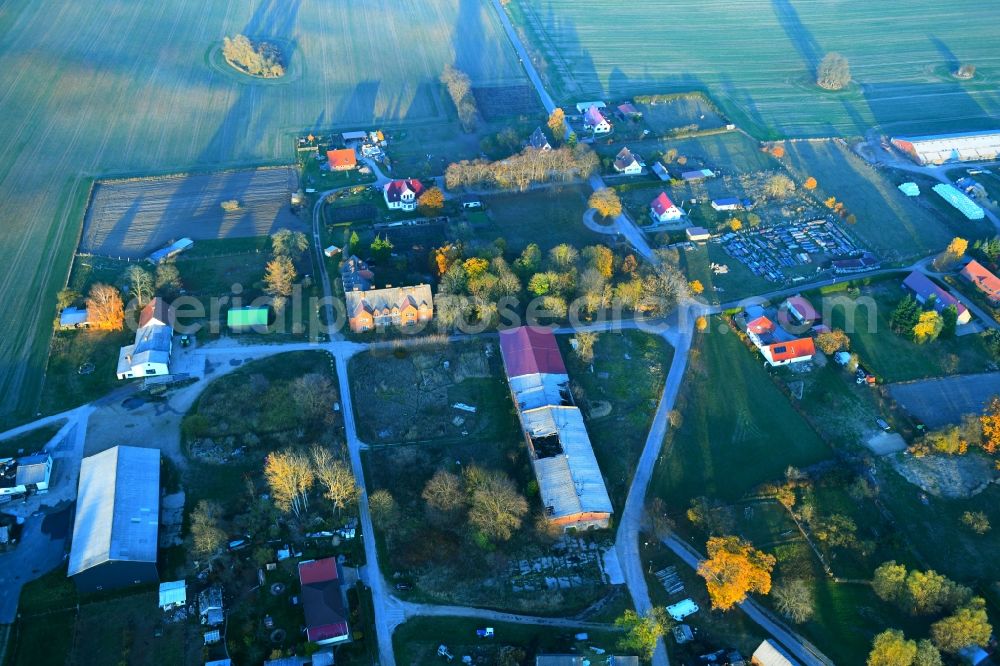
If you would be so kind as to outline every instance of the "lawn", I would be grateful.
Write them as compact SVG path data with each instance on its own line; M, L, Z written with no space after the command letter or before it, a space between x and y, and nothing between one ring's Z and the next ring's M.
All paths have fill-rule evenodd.
M741 342L732 329L719 327L722 319L712 318L707 333L700 336L693 350L679 408L683 420L680 427L671 431L653 477L651 496L664 498L671 510L685 510L691 498L703 495L732 502L757 485L780 477L788 465L804 467L828 458L831 452L809 425L793 408L763 368L759 355Z
M62 427L67 421L60 420L55 423L35 429L20 435L4 440L0 440L0 458L11 457L30 454L41 449Z
M5 421L28 418L37 411L57 291L63 286L78 237L91 179L285 163L292 159L293 135L299 132L442 121L449 116L438 78L445 63L457 63L477 86L523 84L524 75L494 12L486 5L440 0L417 3L202 2L175 0L158 3L43 4L13 0L0 17L0 33L7 35L0 50L0 86L6 93L0 136L6 149L0 172L0 195L9 221L0 233L0 260L6 269L0 292L8 314L0 328L0 417ZM221 65L217 56L223 36L241 32L279 42L286 49L290 70L282 80L262 82L241 75ZM107 20L113 9L116 29Z
M468 438L504 439L516 436L517 430L513 406L503 372L498 348L493 341L473 341L467 343L400 348L391 352L374 350L352 357L349 363L354 408L360 438L368 444L406 443L438 440L460 442ZM459 403L474 408L475 412L455 407Z
M939 208L933 200L940 198L922 184L922 195L915 199L903 195L896 187L905 180L913 180L910 174L879 171L868 165L839 142L785 142L786 160L800 183L811 175L819 182L815 194L821 200L835 196L858 221L849 228L881 257L891 261L913 260L942 250L953 236L960 235L970 240L986 235L990 225L970 222L950 207Z
M971 23L967 9L926 0L904 5L844 5L835 3L749 2L735 6L727 0L716 0L680 6L660 0L615 7L613 12L596 0L521 0L506 5L514 23L527 35L534 60L554 97L565 102L596 98L705 89L734 123L759 136L785 134L799 136L859 135L876 125L890 133L948 131L990 126L989 117L998 113L996 63L990 48L1000 7L979 10ZM839 51L849 59L854 82L847 90L831 94L814 86L815 68L828 51ZM960 83L949 75L961 61L980 65L975 80ZM656 49L639 48L623 35L639 35Z
M755 274L742 262L735 259L724 250L720 243L697 243L696 245L680 252L680 264L689 280L697 280L701 282L706 291L699 297L710 303L727 302L772 291L779 286L764 277ZM716 274L712 269L711 264L726 266L727 272Z
M39 409L42 413L56 413L91 401L105 395L121 384L115 375L120 347L133 343L135 333L126 327L123 331L103 331L93 330L59 331L53 333L50 352Z
M573 351L570 342L571 336L559 336L559 342L571 381L580 385L586 401L584 413L588 414L603 401L609 403L611 410L608 415L597 418L591 416L587 422L587 429L616 512L622 510L636 463L646 442L651 422L661 396L665 377L671 364L673 349L660 337L637 331L630 330L619 333L601 333L595 344L593 364L585 365Z
M495 194L483 198L486 209L486 220L470 225L476 237L489 242L497 238L505 239L509 252L520 252L528 243L537 243L543 252L558 244L568 243L578 247L598 243L608 243L611 237L592 232L585 227L582 220L590 190L583 186L556 186L523 193Z
M851 340L851 349L859 355L862 364L883 383L888 383L948 375L982 372L986 371L991 361L982 339L976 334L919 345L890 330L889 321L892 310L905 295L901 284L902 276L861 288L860 297L851 296L846 293L835 294L837 298L846 298L856 305L850 309L840 304L832 308L831 327L845 329ZM853 325L848 320L849 312L853 312Z
M407 666L421 666L442 661L437 655L438 646L444 644L458 661L465 655L471 655L476 663L504 663L519 664L534 663L534 655L568 653L579 654L590 658L594 663L605 658L587 648L595 646L613 654L617 638L615 632L586 630L588 641L577 641L574 637L577 632L571 629L556 629L523 624L501 623L454 617L437 618L417 618L409 620L396 630L393 640L397 663ZM488 625L494 627L495 637L488 639L477 638L475 631ZM501 654L506 654L509 661L501 661Z

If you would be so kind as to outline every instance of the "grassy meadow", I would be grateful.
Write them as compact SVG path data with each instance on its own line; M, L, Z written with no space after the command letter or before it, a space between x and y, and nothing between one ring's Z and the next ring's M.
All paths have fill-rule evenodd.
M889 132L938 131L996 125L988 119L1000 110L997 77L1000 59L995 49L1000 6L969 2L943 3L926 0L904 3L846 3L749 0L741 3L719 0L679 4L662 0L610 5L593 0L518 0L507 5L514 22L530 40L542 74L556 98L568 103L606 94L615 97L695 89L707 90L735 123L760 136L860 134L876 125ZM830 93L813 86L817 63L830 51L840 52L850 60L854 83L845 91ZM974 80L961 83L949 74L962 62L976 63L978 71Z
M443 121L454 114L437 81L444 64L454 62L470 74L475 85L509 85L523 82L520 67L488 5L467 0L306 2L299 0L219 1L170 0L158 3L123 3L110 0L87 4L12 0L0 12L0 94L5 112L0 119L0 194L5 212L0 238L0 296L8 314L0 325L0 421L8 422L34 414L42 383L57 290L63 286L79 235L90 184L97 177L179 172L289 162L293 135L304 129ZM280 80L262 82L226 70L217 53L223 37L239 32L280 43L288 53L288 74Z

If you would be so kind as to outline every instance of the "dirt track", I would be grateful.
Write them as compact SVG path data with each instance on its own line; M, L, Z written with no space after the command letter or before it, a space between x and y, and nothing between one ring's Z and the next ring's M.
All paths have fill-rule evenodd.
M86 216L79 251L94 254L140 258L176 239L186 236L196 240L243 237L269 234L282 227L306 230L306 226L290 209L290 194L298 188L297 174L290 167L177 176L143 180L99 183L95 188ZM232 199L240 202L240 210L226 213L220 203Z
M894 384L889 387L891 395L905 409L931 429L959 422L963 415L982 412L987 402L995 395L1000 394L1000 373L985 373Z

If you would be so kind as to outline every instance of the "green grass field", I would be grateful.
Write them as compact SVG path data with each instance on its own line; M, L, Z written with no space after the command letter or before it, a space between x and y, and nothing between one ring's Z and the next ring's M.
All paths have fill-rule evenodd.
M594 0L519 0L508 5L513 20L532 41L542 74L557 98L570 103L603 95L613 97L697 89L707 90L733 122L758 135L803 135L860 134L876 124L888 132L941 131L996 125L988 118L1000 111L996 77L1000 63L993 47L1000 8L964 2L948 4L925 0L901 4L794 3L790 0L756 0L735 4L726 0L681 4L659 0L611 6ZM815 67L830 50L843 53L850 61L854 82L846 91L827 93L815 87ZM973 62L979 67L974 81L960 83L949 75L959 62Z
M579 247L596 243L608 244L609 237L588 230L583 224L582 217L587 208L586 201L590 190L582 186L547 188L520 194L500 194L483 197L486 207L487 219L481 223L472 223L472 231L481 240L489 242L498 237L505 238L509 250L519 252L529 243L537 243L543 252L560 243L569 243Z
M456 62L479 85L522 83L524 77L493 12L486 4L448 0L314 2L262 0L258 2L174 0L158 3L43 3L13 0L0 12L0 86L5 112L0 120L0 197L5 203L5 223L0 234L0 296L8 315L0 327L0 419L7 422L36 413L54 310L54 296L65 280L79 231L92 177L160 173L290 161L293 135L301 130L444 121L455 112L444 102L438 77L445 63ZM226 70L216 55L223 36L241 32L278 41L290 51L288 74L279 81L259 82Z
M804 467L829 457L831 452L768 377L759 355L744 346L731 330L715 331L721 319L713 318L708 331L698 341L683 391L682 424L672 436L654 474L651 495L663 498L672 510L685 510L691 498L702 495L734 501L756 485L780 477L788 465Z

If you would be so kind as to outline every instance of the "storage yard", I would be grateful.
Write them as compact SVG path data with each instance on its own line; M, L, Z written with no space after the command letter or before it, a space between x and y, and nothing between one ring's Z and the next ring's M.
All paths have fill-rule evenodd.
M276 168L100 183L95 186L86 217L79 252L116 257L142 258L181 237L189 237L194 241L267 235L281 228L307 230L307 225L290 208L290 196L298 187L298 175L293 168ZM223 210L222 202L236 200L240 207L233 211Z

